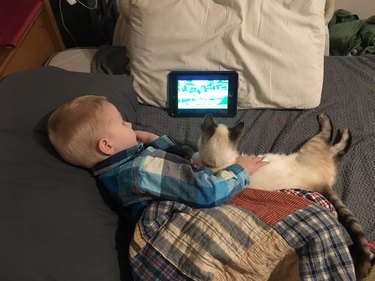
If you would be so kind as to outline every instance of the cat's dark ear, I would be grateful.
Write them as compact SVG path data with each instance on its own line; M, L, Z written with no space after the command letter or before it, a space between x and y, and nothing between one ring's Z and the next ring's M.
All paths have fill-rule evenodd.
M214 120L212 115L210 114L206 114L204 118L203 122L201 125L201 129L202 133L204 133L209 137L211 137L214 133L216 129L217 125Z
M235 141L239 140L239 138L243 135L244 127L244 122L240 122L233 127L229 129L229 137L231 141Z

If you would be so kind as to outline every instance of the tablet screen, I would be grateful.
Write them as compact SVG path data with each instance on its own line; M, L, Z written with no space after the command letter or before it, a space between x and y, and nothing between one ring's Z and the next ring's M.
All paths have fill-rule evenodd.
M168 82L169 96L169 112L171 116L203 116L208 113L218 116L234 116L236 112L237 98L237 92L238 76L236 72L228 71L175 71L170 73Z

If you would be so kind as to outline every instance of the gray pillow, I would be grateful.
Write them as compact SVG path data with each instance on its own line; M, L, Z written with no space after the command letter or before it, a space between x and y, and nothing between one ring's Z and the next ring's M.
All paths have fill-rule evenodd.
M50 66L45 67L8 76L1 81L0 86L1 99L0 108L0 129L15 128L26 130L37 129L46 132L46 117L57 107L79 96L89 94L107 96L118 108L125 118L131 122L135 121L138 104L137 98L132 86L133 81L132 77L125 74L119 75L111 75L87 73L72 72Z
M114 203L87 170L68 165L59 158L48 141L46 130L46 123L49 113L58 106L82 94L95 94L107 96L130 121L134 121L138 104L132 88L132 79L125 75L109 75L77 73L65 71L54 67L42 67L42 68L9 76L0 82L0 144L2 148L0 155L0 219L1 223L0 240L0 280L27 281L31 280L108 281L129 280L124 270L126 262L120 260L127 248L118 245L124 237L130 236L125 227L120 229L125 232L119 234L119 222Z

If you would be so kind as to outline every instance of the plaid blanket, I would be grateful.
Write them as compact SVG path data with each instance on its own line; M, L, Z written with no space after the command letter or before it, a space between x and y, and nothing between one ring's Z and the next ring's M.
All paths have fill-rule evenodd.
M134 280L288 280L355 280L354 266L340 225L328 208L323 207L321 203L314 203L315 199L321 202L321 198L304 194L297 196L292 192L271 192L259 190L246 189L227 204L222 206L208 209L194 209L180 203L168 201L154 202L147 208L137 226L130 248L130 261Z

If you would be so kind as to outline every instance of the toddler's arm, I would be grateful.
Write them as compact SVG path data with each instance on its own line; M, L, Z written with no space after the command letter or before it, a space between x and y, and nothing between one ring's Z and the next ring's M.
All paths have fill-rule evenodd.
M137 140L139 143L143 143L148 144L154 141L159 138L159 136L155 134L149 132L137 130L133 132L135 132L137 139Z
M134 190L125 189L128 195L122 198L129 198L129 202L124 205L130 204L130 198L137 194L142 197L147 196L157 198L160 200L169 200L181 202L193 207L204 208L217 206L227 202L230 199L245 188L250 182L249 174L241 165L234 164L215 174L210 169L203 167L196 169L191 165L189 161L178 156L161 150L156 150L150 147L143 153L130 165L125 164L122 166L121 177L116 177L122 181L119 185L128 187L132 186ZM122 191L121 194L126 195Z

